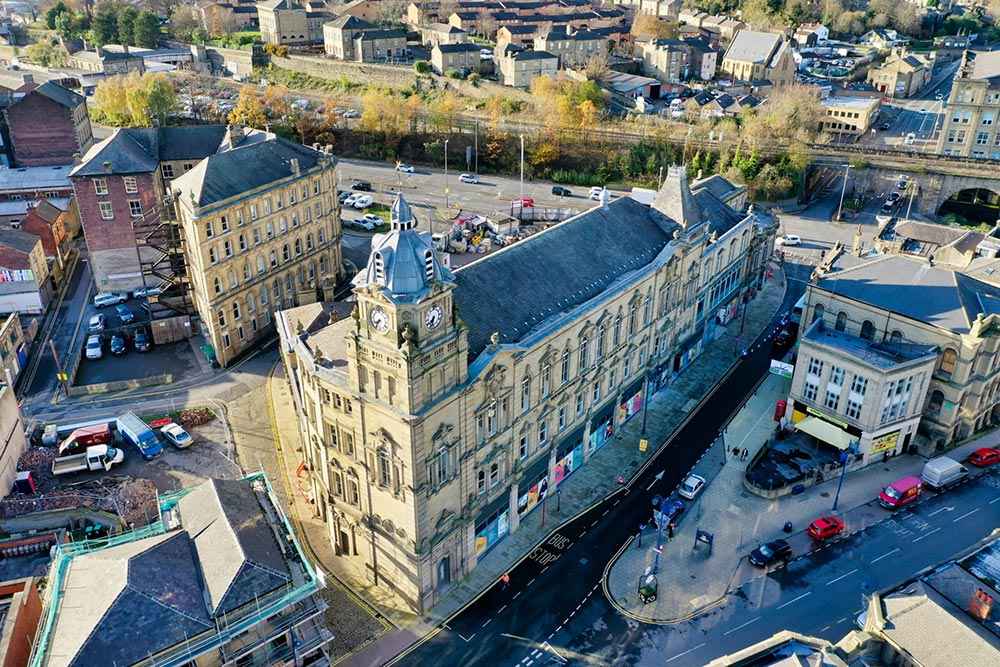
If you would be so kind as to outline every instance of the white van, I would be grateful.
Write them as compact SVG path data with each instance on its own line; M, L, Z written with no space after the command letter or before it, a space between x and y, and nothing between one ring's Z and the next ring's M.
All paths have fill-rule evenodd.
M910 145L914 144L916 137L915 133L911 132L906 134L903 143L906 145Z
M941 456L927 462L922 470L921 478L925 485L936 491L941 492L965 479L968 474L968 469L952 458L945 456Z

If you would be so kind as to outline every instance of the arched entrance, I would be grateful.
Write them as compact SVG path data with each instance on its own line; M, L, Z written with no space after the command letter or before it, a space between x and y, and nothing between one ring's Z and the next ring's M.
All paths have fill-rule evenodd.
M1000 194L991 190L983 188L969 188L955 193L941 204L937 213L949 221L967 225L976 225L984 223L990 225L994 224L1000 216Z

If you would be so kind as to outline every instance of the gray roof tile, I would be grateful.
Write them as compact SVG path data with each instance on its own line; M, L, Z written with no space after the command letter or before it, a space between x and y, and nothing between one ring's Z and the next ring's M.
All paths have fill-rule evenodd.
M742 30L737 33L725 55L724 59L742 62L767 63L771 55L780 44L782 37L777 34Z
M26 253L30 253L39 242L40 244L40 239L37 235L13 229L0 228L0 246L7 247Z

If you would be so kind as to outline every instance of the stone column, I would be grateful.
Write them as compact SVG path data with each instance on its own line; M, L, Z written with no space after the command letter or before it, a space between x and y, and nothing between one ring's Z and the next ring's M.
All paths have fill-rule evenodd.
M519 527L519 515L517 511L517 503L519 495L519 486L517 481L510 486L509 511L509 534L515 534Z

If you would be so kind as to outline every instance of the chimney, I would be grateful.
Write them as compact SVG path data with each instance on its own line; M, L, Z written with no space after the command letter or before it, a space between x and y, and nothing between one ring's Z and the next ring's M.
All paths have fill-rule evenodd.
M967 610L972 617L980 621L986 621L991 612L993 604L993 598L981 589L976 589L974 596L970 599Z
M32 73L22 73L22 83L25 84L34 83L34 78Z
M124 55L128 55L129 53L129 48L127 44L123 44L122 46Z
M298 158L291 158L290 162L292 174L297 175L300 173L300 167Z
M231 147L235 147L246 138L245 127L241 124L232 124L227 126L228 141Z
M96 48L96 53L98 57L103 57L105 52L102 46L98 45Z
M104 161L102 165L105 172L110 173L112 170L112 163L109 161Z

